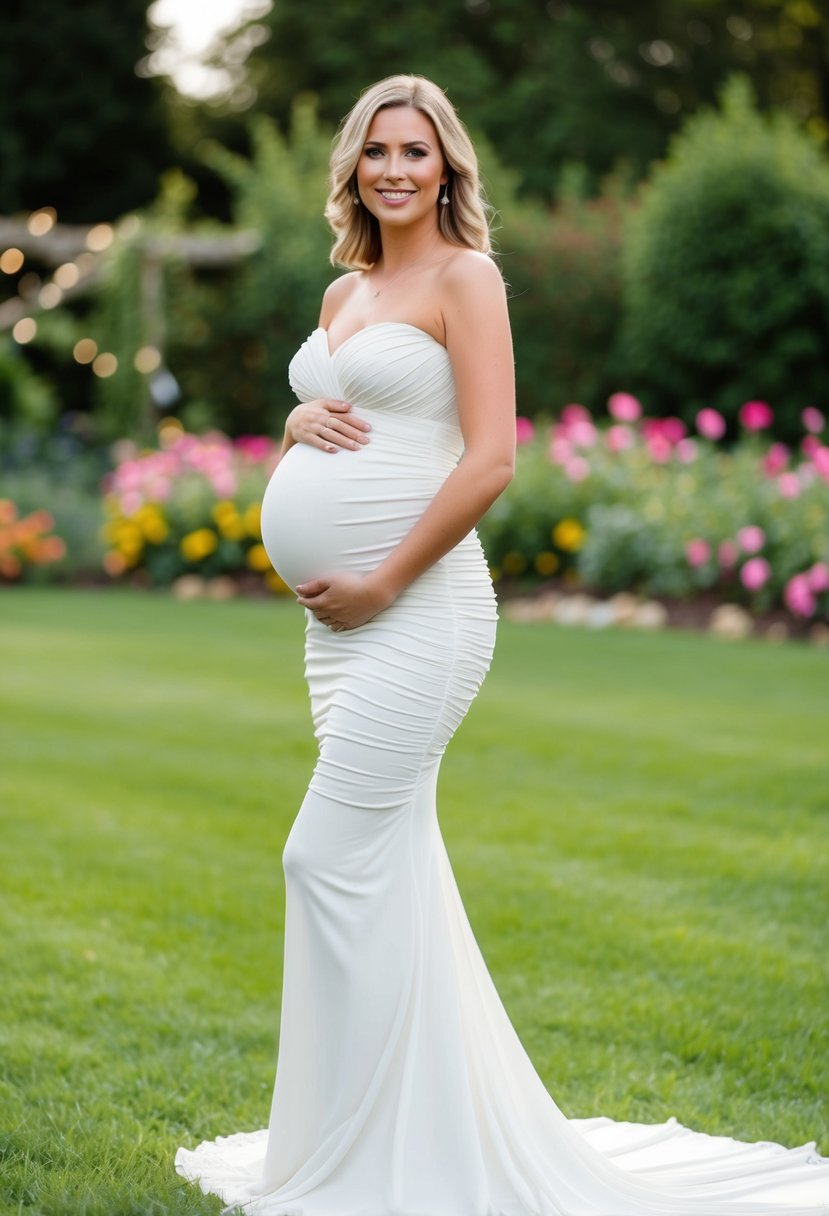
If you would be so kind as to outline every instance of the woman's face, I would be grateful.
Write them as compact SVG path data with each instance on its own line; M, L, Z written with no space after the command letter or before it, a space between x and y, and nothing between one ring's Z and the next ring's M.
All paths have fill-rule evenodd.
M427 115L412 106L396 106L378 110L370 124L357 165L357 186L363 205L384 224L405 225L426 215L434 216L442 185L449 179L434 123Z

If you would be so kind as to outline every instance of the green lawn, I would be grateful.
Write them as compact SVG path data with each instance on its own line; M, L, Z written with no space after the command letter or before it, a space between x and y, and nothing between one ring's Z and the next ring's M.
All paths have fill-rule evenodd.
M2 899L0 903L0 1211L72 1216L218 1212L222 1204L176 1178L171 1161L177 1145L265 1124L269 1108L278 1030L283 900L281 848L310 774L314 752L302 673L302 618L295 606L275 601L178 603L164 594L14 589L0 594ZM722 643L697 635L581 632L503 622L491 675L443 764L440 819L471 922L517 1030L558 1103L570 1115L680 1121L714 1132L829 1147L825 1110L829 1062L826 944L829 853L829 653L795 644Z

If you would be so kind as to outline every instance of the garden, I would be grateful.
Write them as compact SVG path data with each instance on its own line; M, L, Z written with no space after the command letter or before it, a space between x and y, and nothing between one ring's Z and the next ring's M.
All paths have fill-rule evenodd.
M751 634L829 642L829 367L825 358L829 304L829 169L816 142L783 113L761 114L746 78L734 76L721 91L718 108L702 108L675 134L666 157L636 191L611 176L596 199L584 199L571 172L546 215L527 204L483 140L490 178L502 191L504 261L513 318L519 403L517 476L479 528L501 599L516 619L605 626L693 625L736 638ZM324 279L326 237L319 222L327 141L312 102L298 98L286 136L260 115L252 124L249 160L211 143L204 155L232 192L236 228L197 223L198 257L187 225L194 192L182 175L167 176L154 207L99 229L87 251L57 268L34 300L20 293L7 368L7 417L0 416L0 581L170 587L181 597L287 593L260 541L258 506L278 459L282 420L292 401L282 384L288 353L311 328ZM65 351L87 386L89 408L62 408L43 361ZM25 225L32 257L51 239L76 240L46 208L30 214ZM70 267L97 280L91 311L58 298ZM305 327L274 298L273 283L300 297ZM243 356L237 384L228 340L234 333ZM16 246L2 254L8 270L26 258Z
M814 2L680 0L672 6L471 1L459 6L358 0L320 12L299 0L241 0L195 64L183 61L170 0L125 0L103 19L97 0L36 0L5 21L0 143L0 700L5 746L0 775L0 1008L0 1216L215 1216L221 1204L174 1174L176 1148L267 1123L278 1043L285 897L280 855L316 758L303 666L303 616L263 548L259 510L294 399L285 373L335 275L323 210L336 124L368 82L401 70L441 81L471 130L490 207L493 249L507 287L517 372L516 476L478 526L500 605L493 666L440 771L439 820L469 919L508 1013L543 1081L568 1116L679 1122L713 1134L829 1149L825 916L829 858L826 742L829 645L829 121L825 86L829 16Z

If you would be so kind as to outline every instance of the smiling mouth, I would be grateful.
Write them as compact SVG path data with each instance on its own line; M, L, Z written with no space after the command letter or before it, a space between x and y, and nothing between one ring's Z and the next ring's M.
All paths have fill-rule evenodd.
M378 190L378 193L383 197L393 201L409 197L415 191L396 191Z

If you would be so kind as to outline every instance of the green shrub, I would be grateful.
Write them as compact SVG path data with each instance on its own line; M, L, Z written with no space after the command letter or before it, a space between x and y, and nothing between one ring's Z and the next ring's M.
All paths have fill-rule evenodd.
M748 83L738 76L723 91L721 112L706 110L693 117L672 143L669 158L657 169L627 227L623 256L624 310L621 351L627 386L643 398L650 413L678 413L689 422L702 406L713 406L732 422L744 401L760 398L774 405L782 438L795 435L801 408L826 400L829 395L829 363L825 360L829 330L829 166L812 140L781 112L765 118L757 113Z
M516 364L517 394L521 414L532 416L549 412L554 402L579 402L597 412L619 381L611 356L621 318L621 235L626 206L623 182L609 181L598 198L585 199L578 188L565 189L555 208L548 212L526 207L519 212L505 208L504 268L511 285L510 303Z

